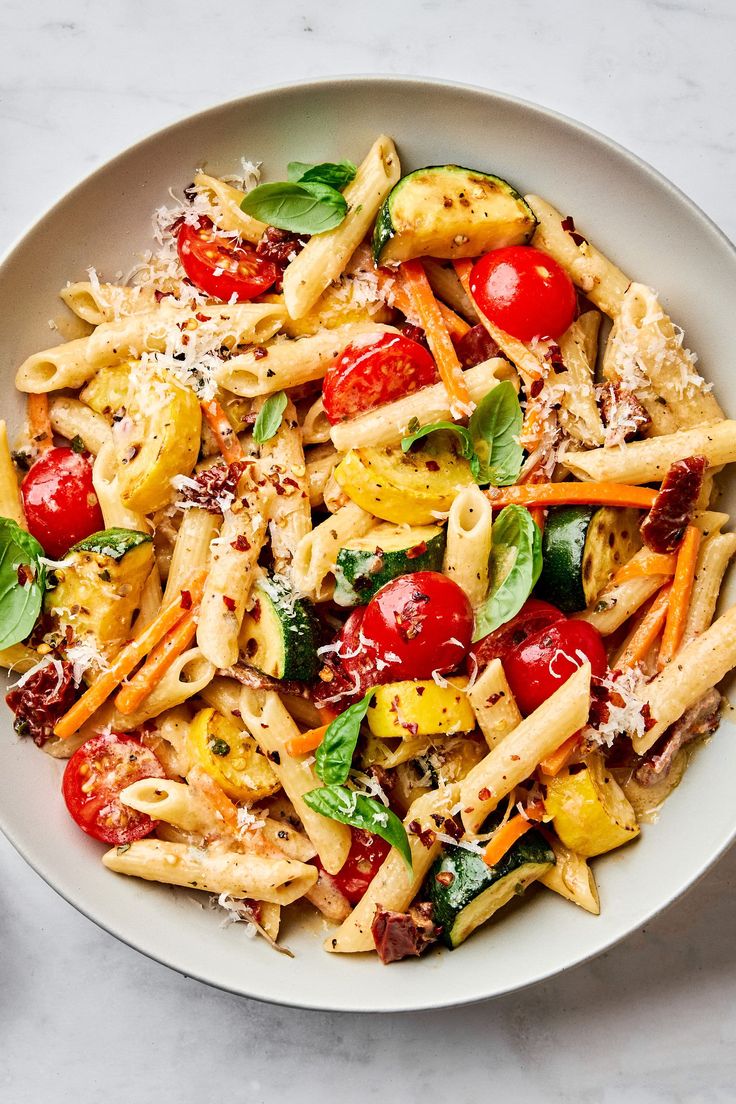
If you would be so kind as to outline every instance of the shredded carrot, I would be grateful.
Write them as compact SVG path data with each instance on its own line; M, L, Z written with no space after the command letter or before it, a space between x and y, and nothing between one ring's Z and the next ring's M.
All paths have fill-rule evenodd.
M658 669L662 670L667 664L671 662L681 643L690 603L702 533L695 525L688 525L677 555L677 560L658 659Z
M566 740L552 753L540 763L541 770L545 775L553 777L560 773L560 771L568 765L579 748L582 739L578 733L575 733Z
M494 509L514 504L528 507L546 505L568 505L575 504L606 505L637 508L647 510L651 508L657 493L650 488L603 482L569 482L529 484L487 489L486 493Z
M167 633L150 653L147 659L131 680L122 687L115 699L115 704L121 713L128 715L134 712L155 687L174 662L186 649L194 638L196 630L198 606L190 608Z
M392 304L407 316L412 316L414 312L411 301L408 294L400 283L395 272L381 267L376 269L379 290L391 298ZM468 323L445 304L437 300L439 309L451 338L459 341L471 328Z
M520 815L516 815L499 827L485 849L483 855L484 862L491 867L497 865L515 843L533 826L533 822Z
M53 446L53 434L50 419L48 394L27 394L27 416L29 436L34 445L43 451Z
M57 736L64 739L74 734L110 696L115 688L181 619L184 607L181 592L176 600L161 609L154 619L138 636L122 648L110 665L56 724L54 731ZM184 590L193 604L201 600L207 572L203 570L190 579Z
M648 609L639 619L623 650L614 663L614 668L621 670L631 667L644 660L655 643L666 621L672 583L667 583L660 590Z
M196 765L188 772L187 781L192 785L199 789L202 794L211 806L222 818L226 824L233 828L238 826L238 807L234 804L221 787L201 766Z
M622 566L612 579L612 584L616 585L632 579L653 575L672 575L675 571L677 557L676 554L662 554L645 550L642 554Z
M441 378L449 395L451 412L469 412L472 408L470 396L464 378L462 368L437 301L434 295L420 260L411 260L402 263L399 267L400 279L424 330Z
M206 421L216 438L221 452L228 464L245 458L244 450L224 410L218 400L214 398L200 403Z
M285 747L289 755L294 756L303 755L315 750L321 744L329 724L324 724L319 727L301 733L298 737L293 737L286 741Z
M329 705L323 705L325 706L318 707L316 711L323 724L327 725L339 715L339 712Z

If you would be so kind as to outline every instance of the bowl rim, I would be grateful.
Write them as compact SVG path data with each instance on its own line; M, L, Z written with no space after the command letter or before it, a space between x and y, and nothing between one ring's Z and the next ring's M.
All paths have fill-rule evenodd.
M686 206L705 231L725 245L736 266L736 246L722 228L690 197L659 170L623 145L587 124L556 110L506 92L468 82L407 74L357 74L332 75L306 80L299 79L255 88L248 92L183 115L162 127L148 131L85 174L79 177L29 222L0 255L0 268L4 267L29 236L79 188L89 184L152 140L163 137L185 124L204 121L207 117L241 104L251 106L259 101L298 89L308 93L342 85L397 85L419 91L426 86L469 93L503 104L525 109L576 132L585 134L600 146L628 162L635 170L646 175L680 203ZM736 841L736 817L731 830L714 853L702 862L690 880L645 913L634 927L620 933L598 939L590 949L564 966L540 970L531 978L496 992L472 995L462 999L404 1000L373 1004L370 1008L354 1003L331 1004L326 1001L312 1001L281 995L245 992L243 988L212 979L196 969L184 968L175 961L176 955L145 949L112 921L101 917L98 910L80 904L66 891L55 884L53 871L48 869L40 856L32 859L5 820L0 805L0 829L22 859L63 899L77 911L120 942L186 978L191 978L217 989L250 999L286 1007L329 1012L387 1013L437 1010L475 1004L518 992L579 967L621 943L690 892Z

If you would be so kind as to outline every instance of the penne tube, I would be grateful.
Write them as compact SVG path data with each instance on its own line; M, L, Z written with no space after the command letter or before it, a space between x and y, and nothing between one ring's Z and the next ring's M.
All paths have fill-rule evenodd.
M331 426L326 414L321 396L310 406L305 415L302 424L302 438L305 445L326 443L330 441Z
M603 445L604 431L594 389L595 354L597 350L597 340L601 317L599 311L587 311L578 318L559 339L559 344L565 371L556 373L553 378L555 384L561 385L560 423L571 437L587 447Z
M168 604L181 590L186 581L193 573L207 567L210 556L210 546L218 526L218 516L200 508L193 508L185 511L176 537L169 567L163 604Z
M127 286L101 283L97 280L68 283L60 293L60 297L64 302L78 317L95 326L129 315L153 310L157 306L153 287Z
M426 845L415 831L408 831L408 837L412 858L412 871L411 876L400 854L392 848L368 887L366 893L338 930L328 937L324 944L326 951L337 953L355 953L375 950L371 927L378 904L386 910L405 911L419 890L429 869L440 851L440 843L436 841ZM421 831L437 832L437 821L432 818L450 817L460 791L460 783L455 783L421 796L412 803L404 819L405 827L417 822Z
M704 631L680 648L674 661L664 668L653 680L642 687L638 694L643 704L647 705L655 723L643 736L631 738L637 755L643 755L653 746L665 730L676 721L711 688L736 666L736 606L733 606Z
M217 374L218 384L237 395L253 398L321 379L346 346L360 336L368 334L378 336L385 333L399 333L395 328L370 321L348 324L297 339L282 338L269 345L235 355L223 361Z
M393 141L385 135L379 135L357 171L355 178L348 184L343 193L348 209L346 216L338 226L326 232L314 235L285 270L283 280L283 294L288 313L292 318L299 319L308 312L328 286L342 274L355 251L369 232L381 204L400 177L400 162Z
M215 847L197 849L188 844L152 839L134 841L125 848L113 848L102 856L103 863L109 870L167 884L187 886L215 894L225 893L237 898L247 898L282 905L289 904L305 895L318 879L316 867L284 858L277 859L248 852L244 854Z
M600 915L600 900L594 874L585 858L564 846L554 837L549 837L548 841L555 855L555 865L551 866L538 880L549 889L594 915Z
M217 812L196 787L168 779L153 777L138 780L125 788L119 795L122 803L128 807L148 815L153 819L165 822L186 831L206 837L219 827L225 827L221 817L219 826L216 819Z
M477 723L490 750L498 744L521 723L522 718L513 694L506 678L501 660L497 658L490 663L467 692L468 698L475 714Z
M120 527L145 532L150 532L150 526L145 516L129 509L123 504L118 483L118 465L116 451L111 440L103 444L94 461L92 478L94 489L99 501L106 528Z
M309 448L305 453L307 477L310 505L313 509L323 504L325 487L341 457L330 443Z
M162 606L162 589L158 566L156 562L144 585L139 604L139 609L132 632L136 635L152 623Z
M592 609L576 614L576 618L586 621L598 630L604 636L612 634L642 607L646 601L656 593L668 580L667 575L649 575L629 579L622 583L610 585L599 595Z
M8 442L6 424L4 420L0 420L0 516L8 518L25 528L25 521L22 504L19 485Z
M112 443L112 430L106 418L78 400L65 396L57 396L50 400L49 411L52 428L55 432L71 441L76 437L80 437L86 449L93 455L97 455L105 445Z
M537 218L537 226L532 242L534 246L549 254L566 270L573 281L598 308L614 319L618 315L624 295L631 281L596 248L583 238L578 244L571 234L576 231L564 229L563 216L542 198L528 194L525 198Z
M351 831L346 825L331 820L312 810L303 800L304 794L320 786L319 779L305 756L291 756L287 750L287 742L300 734L298 727L275 692L255 691L243 686L241 693L240 706L243 723L270 759L273 769L320 858L320 862L328 873L336 874L344 864L351 846Z
M278 492L271 502L269 516L269 529L274 573L291 576L292 562L299 543L312 530L312 524L304 450L293 402L288 401L278 430L270 439L260 445L260 455L262 462L262 471L278 484ZM260 410L263 400L256 400L254 411Z
M407 434L409 425L416 419L421 425L451 418L450 401L444 384L438 383L422 389L415 393L344 422L334 425L331 431L332 441L338 452L346 452L350 449L369 446L383 447L396 444ZM489 393L499 382L514 376L513 370L504 358L493 358L467 370L462 374L472 401L477 403Z
M712 621L725 572L736 550L736 533L720 534L716 533L703 542L700 548L689 609L683 636L683 644L694 638L708 628Z
M241 239L256 244L268 228L265 224L242 211L240 205L246 193L218 178L200 172L195 175L194 184L198 191L208 197L212 205L211 217L213 222L218 228L227 232L236 232Z
M489 585L489 561L492 541L491 532L493 522L492 509L488 499L476 485L461 490L452 503L447 524L443 572L463 589L474 608L481 604L487 596Z
M674 461L697 455L706 456L711 467L736 461L736 420L724 420L711 425L696 427L611 448L597 448L587 452L569 453L564 457L564 465L579 479L597 482L615 482L635 485L661 481Z
M329 577L334 568L338 551L347 540L364 535L375 525L374 518L351 501L311 531L299 542L293 562L293 575L295 584L301 592L317 601L323 601L330 597L332 590Z
M485 758L472 769L461 784L462 821L468 833L477 833L485 820L496 808L499 802L520 783L529 777L541 762L587 722L590 705L590 689L591 669L589 663L585 663L548 699L493 748Z

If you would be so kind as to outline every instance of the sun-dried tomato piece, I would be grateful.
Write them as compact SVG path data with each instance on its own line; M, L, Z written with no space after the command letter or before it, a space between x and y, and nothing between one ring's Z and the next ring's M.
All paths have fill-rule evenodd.
M371 930L379 957L385 965L411 955L418 956L438 938L439 930L434 923L431 903L424 902L411 907L407 913L385 910L378 904L372 924Z
M455 347L457 355L462 367L466 369L474 366L487 360L501 355L499 347L482 324L473 327L457 342Z
M288 231L269 226L265 231L258 243L255 251L258 256L279 266L283 270L302 249L308 239L308 235L298 236Z
M681 542L686 528L694 511L701 489L708 462L703 456L693 456L674 462L668 471L648 515L644 519L641 525L641 534L646 546L656 553L669 553L675 551Z
M597 386L595 390L596 398L599 404L602 418L607 430L607 443L612 444L623 443L643 434L651 425L651 418L646 409L634 393L616 383L609 382Z
M38 669L6 695L6 703L15 715L14 729L20 735L30 735L39 747L53 736L54 725L73 705L77 697L73 680L73 666L69 661L53 660Z

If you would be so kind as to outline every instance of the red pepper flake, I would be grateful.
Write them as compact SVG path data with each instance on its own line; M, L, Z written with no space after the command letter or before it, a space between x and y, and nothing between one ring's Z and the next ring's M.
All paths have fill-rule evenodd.
M186 590L182 590L180 600L180 604L183 609L188 610L192 607L192 599L190 591Z
M533 381L531 384L529 392L531 399L538 397L541 393L543 389L544 385L544 381L540 378Z
M436 841L436 833L431 829L423 829L419 820L413 820L408 827L409 833L417 837L426 849L430 849Z
M449 817L444 820L443 827L444 832L456 841L461 839L463 835L463 829L454 818Z
M440 470L440 467L439 463L433 460L427 460L425 465L428 471L436 472Z
M211 316L206 315L200 312L195 315L196 319L201 322L205 322L209 321Z
M478 793L478 800L483 801L489 800L491 796L491 792L487 787L483 787Z
M236 609L236 604L235 600L231 597L223 594L223 602L228 611L232 612Z
M436 882L448 888L455 880L455 874L451 871L447 870L438 872L435 878Z
M576 231L573 217L568 215L561 223L561 228L567 232L578 247L583 244L587 244L587 239Z
M263 346L256 346L251 349L254 359L258 360L262 359L268 356L268 350Z
M250 551L251 545L245 535L241 534L235 539L237 540L231 542L231 547L240 552L245 552Z
M19 564L17 567L17 576L18 584L22 587L24 587L33 580L33 573L29 566L24 564Z
M260 620L262 611L261 604L259 599L255 599L252 609L249 612L250 616L254 623L258 623Z
M425 554L427 550L427 546L426 541L423 541L407 550L406 555L408 559L415 559Z
M501 691L492 693L488 698L486 704L490 707L494 705L506 695Z

